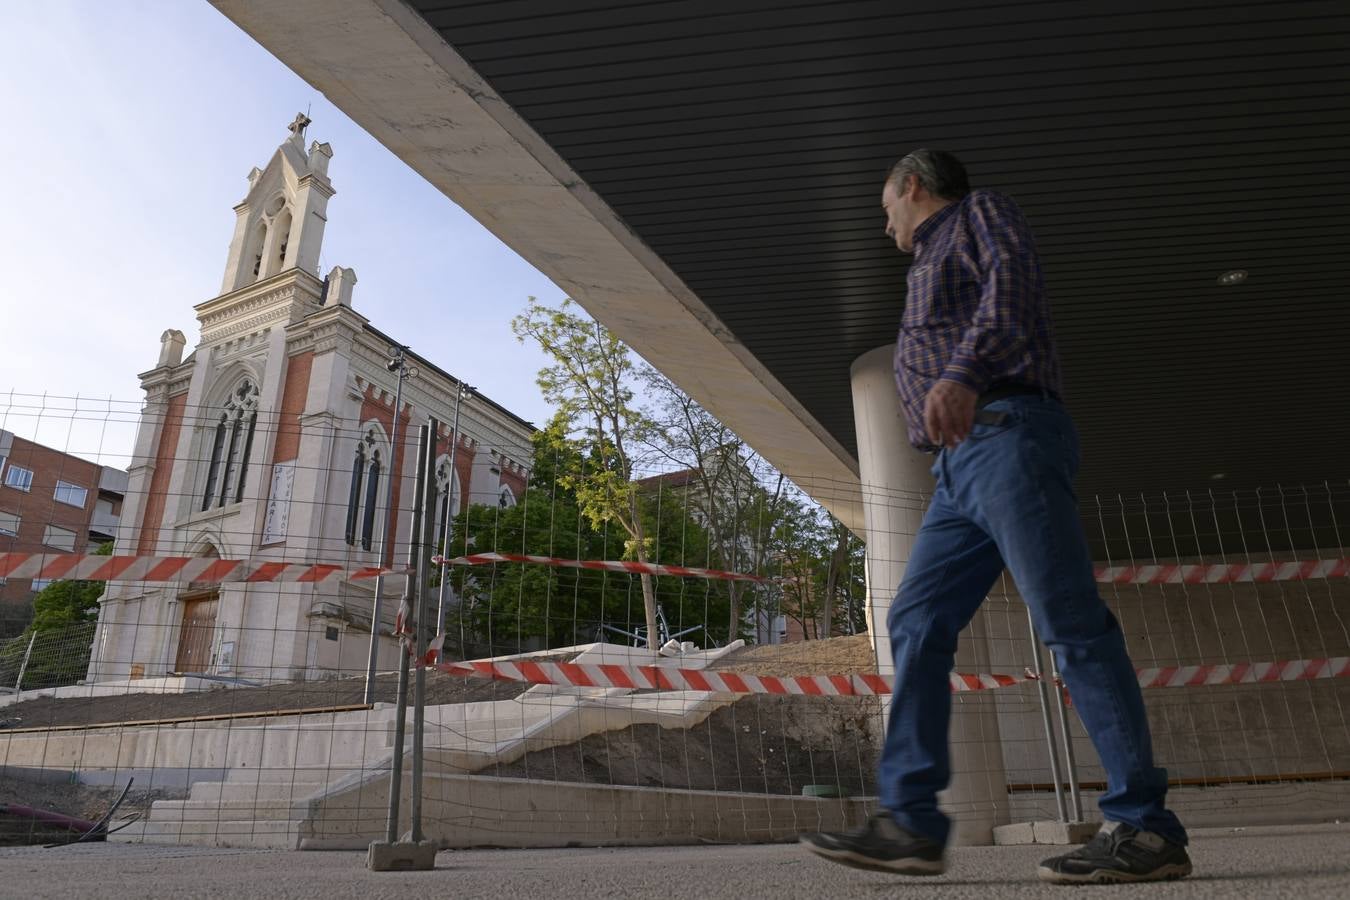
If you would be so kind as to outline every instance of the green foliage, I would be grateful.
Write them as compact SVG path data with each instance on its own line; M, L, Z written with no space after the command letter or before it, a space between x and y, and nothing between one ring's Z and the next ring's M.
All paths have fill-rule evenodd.
M34 597L34 617L29 629L41 632L56 631L77 624L96 621L98 613L98 599L104 591L105 582L62 580L52 582Z
M56 580L36 594L33 601L33 619L23 633L0 647L0 679L10 686L17 679L24 655L28 655L28 665L24 671L22 689L31 689L72 684L85 677L98 615L98 601L107 583L100 581ZM94 555L111 555L113 545L109 541L94 551Z
M461 603L448 624L449 639L467 656L474 650L506 653L538 644L552 648L596 640L604 624L630 632L645 624L645 607L639 578L627 574L523 564L497 564L489 567L453 567L448 574ZM556 422L535 435L535 458L528 489L515 507L470 506L454 523L451 555L490 550L587 560L620 558L632 541L617 522L591 519L573 487L584 482L591 463L572 445L556 441ZM699 564L708 554L707 536L673 495L665 494L643 505L643 531L649 538L647 554L651 561L673 564ZM648 579L673 632L725 619L726 599L684 578L657 577ZM713 639L724 643L727 630L714 626ZM688 638L707 644L709 636L697 632ZM606 638L622 642L621 636L608 631Z
M567 299L556 309L529 297L525 312L511 320L518 341L533 340L553 361L540 370L536 379L545 399L558 410L543 434L547 446L559 453L570 451L587 460L587 466L559 472L559 484L573 494L579 511L595 530L616 522L626 535L622 556L640 561L651 561L652 541L646 530L647 520L643 497L636 486L637 463L634 452L651 426L644 413L634 405L634 366L629 348L598 322L573 312L574 301ZM657 634L657 606L651 577L640 576L645 626L650 637Z
M745 582L641 577L511 564L454 572L456 590L464 599L459 620L462 634L488 637L494 652L506 652L529 640L555 646L593 640L597 626L610 623L630 631L644 623L654 633L658 602L672 633L698 623L709 631L689 636L703 643L744 637L753 619L781 612L798 620L809 638L863 630L862 543L805 496L737 436L659 371L635 364L628 348L603 326L580 313L570 299L553 308L530 297L525 311L511 322L517 339L534 341L551 361L538 373L537 384L557 413L536 437L532 482L517 508L474 507L458 519L455 551L496 550L583 559L630 559L788 576L779 587L752 586ZM643 463L684 472L674 483L640 477ZM634 387L641 386L647 401L639 406Z

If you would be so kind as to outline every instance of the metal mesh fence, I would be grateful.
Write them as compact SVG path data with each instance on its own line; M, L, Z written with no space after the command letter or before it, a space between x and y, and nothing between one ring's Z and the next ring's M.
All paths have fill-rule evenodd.
M45 838L83 834L132 786L110 821L114 839L282 847L358 847L386 834L391 778L402 786L397 833L410 827L415 798L422 830L448 847L773 840L859 821L874 805L885 700L886 639L871 632L894 585L870 584L864 543L776 474L736 458L738 502L726 505L727 483L663 462L629 474L646 528L641 553L623 527L591 516L577 486L603 466L540 438L527 447L482 425L472 444L441 426L418 454L418 422L406 416L398 445L369 427L311 420L287 438L288 419L259 412L220 432L220 407L178 410L181 454L170 460L134 457L111 556L80 558L89 546L52 547L48 526L74 530L56 493L85 474L11 454L5 463L35 473L27 491L5 493L0 509L20 520L0 548L8 590L39 583L6 609L0 653L0 781L11 806L59 812L71 822L28 817L8 825ZM1103 596L1121 623L1145 693L1157 756L1173 780L1173 801L1187 822L1292 821L1343 815L1350 806L1350 614L1343 519L1350 486L1322 486L1089 500L1082 503ZM1088 819L1105 776L1047 653L1038 654L1016 586L1005 575L963 637L953 682L955 780L943 803L972 833L1015 821ZM419 773L411 771L417 716L398 707L400 676L419 617L428 642L403 683L425 678ZM68 419L72 436L97 415L30 397L9 410ZM99 425L168 420L165 409L107 405ZM390 469L396 473L389 518L379 498ZM420 561L427 580L399 610ZM450 461L450 446L473 449L476 462ZM370 639L377 573L384 600ZM276 447L293 439L298 455L278 462ZM922 509L924 496L890 498Z

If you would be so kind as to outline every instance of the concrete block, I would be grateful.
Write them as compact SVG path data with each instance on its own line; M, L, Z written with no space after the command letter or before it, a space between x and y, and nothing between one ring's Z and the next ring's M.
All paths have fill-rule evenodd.
M1034 822L1021 822L993 827L993 837L995 845L1003 846L1008 845L1022 845L1035 843Z
M1099 823L1064 823L1056 821L1029 821L994 827L993 832L995 845L1013 845L1046 844L1061 845L1086 843L1099 828Z
M1065 823L1054 821L1038 821L1033 823L1035 843L1064 845L1086 843L1100 828L1100 823L1091 822Z
M435 857L440 845L437 841L424 840L419 842L405 841L392 842L382 841L372 842L368 847L367 868L372 871L425 871L435 869Z

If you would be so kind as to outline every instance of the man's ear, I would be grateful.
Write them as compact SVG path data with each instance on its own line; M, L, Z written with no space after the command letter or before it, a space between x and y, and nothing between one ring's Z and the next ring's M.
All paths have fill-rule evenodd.
M910 174L905 177L905 189L904 194L907 195L912 202L919 202L927 196L927 192L919 181L917 175Z

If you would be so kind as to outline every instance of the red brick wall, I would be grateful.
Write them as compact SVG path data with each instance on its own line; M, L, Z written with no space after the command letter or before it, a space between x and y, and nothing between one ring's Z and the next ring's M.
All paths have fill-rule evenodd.
M137 546L137 553L150 554L154 552L159 530L162 524L173 464L179 441L187 398L187 393L170 397L156 450L155 465L148 490Z
M44 546L43 539L47 524L75 531L75 552L86 552L88 543L88 528L98 497L99 465L14 436L0 481L0 510L21 517L17 535L0 535L0 552L62 552ZM20 604L27 601L31 593L31 582L26 579L9 579L0 589L0 603ZM86 489L85 504L80 508L55 500L57 480L66 482ZM30 490L24 491L3 484L10 465L16 465L33 472ZM0 618L11 618L10 612L0 607Z
M297 458L299 453L300 433L300 419L305 409L314 353L311 351L288 357L277 425L277 433L273 455L273 463L286 462Z

